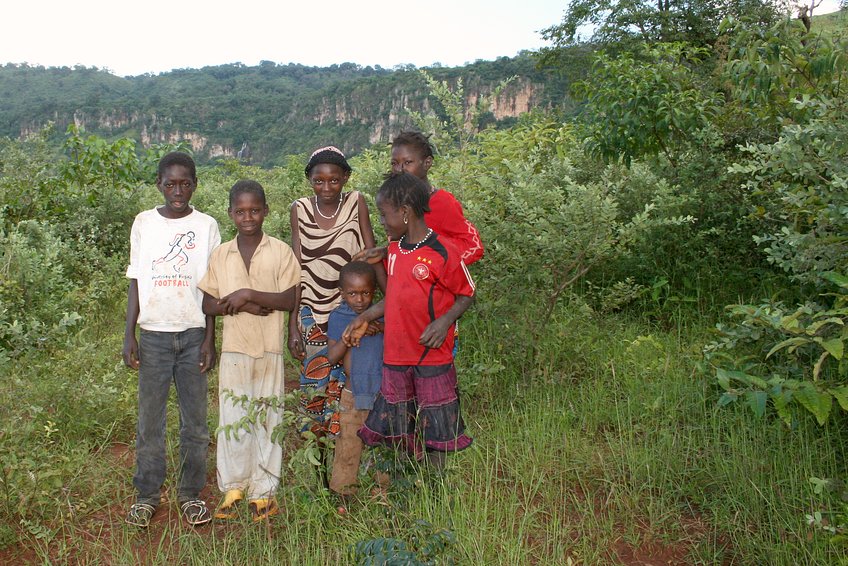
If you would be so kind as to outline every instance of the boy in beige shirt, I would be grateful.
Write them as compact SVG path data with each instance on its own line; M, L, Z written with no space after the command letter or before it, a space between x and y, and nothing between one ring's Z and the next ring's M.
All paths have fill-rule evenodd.
M295 305L295 287L300 281L300 265L288 244L262 233L262 224L269 211L262 186L257 181L241 180L231 188L228 213L238 231L236 238L219 246L212 254L207 273L198 286L204 291L203 310L207 315L224 316L222 351L219 374L219 429L238 423L247 413L245 404L237 400L242 396L248 400L283 395L283 351L285 320L284 311L291 312ZM219 488L225 495L215 517L225 519L237 517L239 502L247 495L254 521L261 521L279 512L274 496L278 486L282 462L282 446L272 441L272 431L282 420L282 410L270 408L265 419L246 428L237 426L217 433L217 471Z

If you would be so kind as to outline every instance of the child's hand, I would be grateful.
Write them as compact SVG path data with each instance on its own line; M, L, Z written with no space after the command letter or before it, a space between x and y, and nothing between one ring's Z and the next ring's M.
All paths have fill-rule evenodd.
M217 353L214 340L204 340L201 346L200 353L200 359L199 364L201 373L205 373L214 368L217 360Z
M346 328L342 336L342 340L347 347L358 347L361 339L367 332L369 326L369 322L363 320L359 317L356 317Z
M261 306L256 303L248 302L241 308L240 312L246 312L254 315L261 316L266 316L270 314L273 310L266 307Z
M373 336L377 334L383 333L384 329L384 323L376 321L371 321L368 325L365 336Z
M439 318L429 324L422 333L419 339L419 344L429 348L438 348L444 343L450 324L445 321L441 318Z
M305 359L306 355L301 337L298 333L290 332L288 342L288 348L291 355L296 359L302 361Z
M351 261L364 261L370 264L377 264L382 262L387 256L387 247L381 247L379 248L370 248L359 252L352 257Z
M126 366L132 369L139 369L140 365L138 350L138 343L135 335L131 336L125 337L122 354L123 360Z
M241 289L221 298L217 302L223 310L225 315L234 315L241 311L246 304L250 302L250 289Z

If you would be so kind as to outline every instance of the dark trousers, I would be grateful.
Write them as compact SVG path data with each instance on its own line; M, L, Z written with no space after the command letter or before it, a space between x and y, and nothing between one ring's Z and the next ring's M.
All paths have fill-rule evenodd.
M139 344L138 421L136 447L136 471L133 482L138 494L138 502L158 505L160 501L160 490L165 480L166 468L165 456L166 410L170 384L175 383L180 415L179 477L178 497L180 501L197 498L206 481L206 459L209 441L207 418L207 376L199 371L200 349L205 333L204 328L192 328L182 332L157 332L141 330Z

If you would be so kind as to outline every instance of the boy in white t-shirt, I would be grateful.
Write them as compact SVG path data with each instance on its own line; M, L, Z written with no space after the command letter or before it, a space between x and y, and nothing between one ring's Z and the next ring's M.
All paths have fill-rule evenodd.
M165 453L166 407L171 381L175 384L180 414L180 449L178 498L182 515L191 526L208 523L212 516L205 502L198 498L206 479L206 461L209 438L207 419L207 371L213 367L216 359L214 318L205 316L202 311L202 292L196 287L206 272L210 254L220 243L220 233L215 219L192 208L188 203L197 187L196 168L193 159L185 153L172 152L160 159L156 184L164 199L164 205L138 214L132 225L130 259L127 276L130 280L123 354L124 364L139 371L135 487L138 495L125 520L130 524L146 528L161 500L160 491L165 479ZM136 324L141 327L140 338L136 338Z

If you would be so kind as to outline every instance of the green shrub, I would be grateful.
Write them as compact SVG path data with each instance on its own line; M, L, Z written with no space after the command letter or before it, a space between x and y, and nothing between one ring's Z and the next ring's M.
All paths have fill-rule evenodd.
M20 222L9 234L0 233L0 346L6 357L15 357L33 349L54 347L80 319L73 300L74 283L69 276L62 260L72 251L56 234L55 228L46 222L28 220Z

